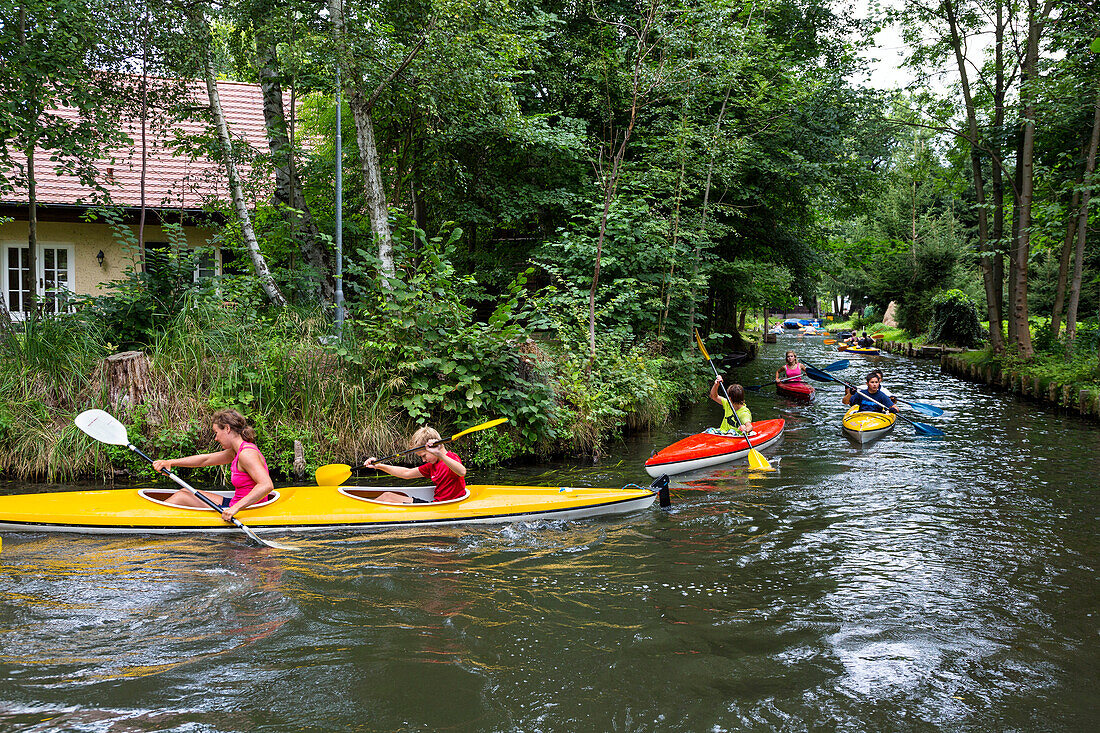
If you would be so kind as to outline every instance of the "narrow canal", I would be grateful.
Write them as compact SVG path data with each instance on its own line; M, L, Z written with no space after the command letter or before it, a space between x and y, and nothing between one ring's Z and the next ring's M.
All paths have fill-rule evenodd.
M819 384L816 402L802 406L766 391L749 396L755 418L785 418L784 440L764 453L779 471L753 472L743 463L676 478L671 509L603 520L356 535L294 536L305 551L291 554L248 546L244 539L5 535L0 556L0 729L90 731L684 731L807 730L881 731L1094 730L1100 715L1100 542L1097 538L1100 428L940 374L937 363L887 356L877 360L897 396L943 406L943 417L908 416L944 429L945 438L920 437L905 423L871 446L856 447L840 433L841 388ZM663 430L635 436L599 466L554 465L471 477L485 481L613 486L649 482L641 464L652 451L716 422L719 409L701 397L698 406ZM789 347L820 368L840 357L815 338L783 336L754 363L730 373L731 381L767 383ZM868 362L854 357L843 378L861 382ZM8 485L7 493L40 488Z

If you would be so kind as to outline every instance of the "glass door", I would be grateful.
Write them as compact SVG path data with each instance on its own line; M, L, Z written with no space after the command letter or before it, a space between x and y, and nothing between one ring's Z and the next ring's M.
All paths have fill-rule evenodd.
M38 267L38 294L41 300L42 313L54 314L71 309L68 304L72 289L73 272L71 272L72 254L72 245L44 245L39 248Z
M30 306L30 298L32 283L29 267L29 247L23 247L4 245L4 273L3 292L9 312L15 317L19 318L23 317Z
M68 302L74 277L73 266L73 245L49 245L39 245L36 261L37 277L32 280L30 269L29 247L8 245L3 246L3 284L2 293L12 317L25 318L32 306L31 287L35 288L40 313L53 314L69 309Z

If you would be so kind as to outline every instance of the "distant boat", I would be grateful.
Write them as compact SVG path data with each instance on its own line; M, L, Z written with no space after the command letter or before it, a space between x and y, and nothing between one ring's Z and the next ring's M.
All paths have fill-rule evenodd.
M749 354L745 352L731 352L716 358L727 368L737 367L742 365L749 360Z
M803 324L799 320L793 319L788 319L783 322L783 328L788 329L796 329L800 328Z

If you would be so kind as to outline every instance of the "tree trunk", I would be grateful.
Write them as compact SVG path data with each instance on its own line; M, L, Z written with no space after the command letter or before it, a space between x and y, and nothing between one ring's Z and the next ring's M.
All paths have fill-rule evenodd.
M332 303L334 296L334 286L331 276L331 263L303 193L296 169L292 142L289 136L284 107L276 42L265 27L257 36L257 63L263 98L263 110L268 141L275 173L275 201L294 230L304 262L315 272L311 296L317 303Z
M649 7L645 14L643 27L638 29L632 83L632 95L629 121L621 140L612 157L610 170L602 179L604 190L604 205L597 242L597 248L589 297L589 336L590 356L586 374L590 375L596 354L595 345L595 301L610 206L614 198L621 167L637 116L641 101L640 97L642 84L641 71L643 60L646 55L648 34L656 15L656 5ZM612 145L615 137L612 133Z
M287 302L270 272L255 235L237 170L232 155L231 139L220 102L212 58L210 53L211 43L209 29L202 18L196 20L202 24L202 60L209 102L220 142L229 183L232 201L253 266L261 287L274 306L285 307Z
M392 239L388 218L388 208L385 200L380 159L377 148L372 119L364 96L354 89L347 96L357 132L357 142L360 152L365 194L365 204L371 225L372 232L378 247L378 254L383 278L395 278L396 274L393 258ZM388 288L386 279L382 283Z
M707 218L713 171L717 155L718 139L732 87L727 87L727 91L716 122L711 155L708 165L701 213L700 230L695 239L694 256L691 287L690 289L691 295L689 307L689 347L693 345L690 341L696 330L695 308L696 296L695 290L701 259L702 238L706 235Z
M978 221L980 264L986 296L990 324L991 344L996 353L1004 349L1001 340L999 294L994 282L994 266L989 239L988 213L986 206L983 171L979 145L979 131L975 106L972 95L955 8L950 0L945 0L943 7L949 24L952 45L958 69L967 117L971 163ZM995 160L994 169L998 168Z
M26 150L27 164L28 195L29 199L28 210L28 254L27 261L29 288L26 294L26 300L20 304L26 318L32 320L36 319L38 314L37 301L37 288L38 282L36 261L37 251L37 214L36 191L35 162L35 149L36 145L32 142Z
M1088 224L1088 210L1097 154L1097 149L1100 144L1100 95L1098 95L1094 115L1094 119L1083 180L1085 184L1081 193L1081 201L1077 223L1077 245L1075 254L1074 271L1070 291L1066 325L1067 357L1072 357L1077 328L1077 314L1081 290L1084 253Z
M1075 230L1079 204L1081 179L1078 179L1078 185L1073 192L1062 250L1060 256L1058 277L1055 298L1052 310L1052 316L1050 332L1053 339L1057 339L1060 332L1062 317L1065 306L1065 299L1069 266L1075 238Z
M1000 145L991 141L998 156L992 168L992 191L994 216L992 237L993 241L993 297L989 304L990 342L994 353L1000 354L1004 352L1004 306L1005 190L1001 161L1005 158ZM1004 47L1006 23L1005 6L1006 0L998 0L996 4L996 15L994 57L995 67L994 97L993 140L1002 139L1005 112L1004 104L1007 88L1005 76Z
M1015 344L1022 359L1030 359L1033 355L1028 314L1028 270L1030 249L1031 215L1034 191L1034 158L1036 113L1034 85L1038 79L1039 41L1043 26L1042 20L1048 13L1053 4L1048 0L1040 16L1037 0L1028 0L1028 33L1024 67L1021 77L1021 94L1023 126L1021 153L1016 165L1022 173L1019 200L1017 237L1015 243L1015 266L1013 282L1012 319L1016 325Z
M37 319L37 269L36 265L37 245L37 214L36 191L35 156L37 144L37 136L34 131L30 131L25 151L27 164L28 204L28 254L27 261L29 288L25 298L20 298L20 308L27 319ZM38 107L33 80L27 80L27 103L35 112L34 119L37 121L41 111ZM26 44L25 32L26 26L25 8L20 4L19 17L19 34L21 43ZM20 276L18 286L22 288L22 280Z
M681 116L680 158L681 165L678 179L672 229L671 243L672 261L670 266L668 282L663 285L665 291L662 295L663 305L662 311L659 316L658 329L658 338L662 337L664 326L668 317L672 288L672 281L675 271L678 241L679 237L680 212L683 194L683 187L686 169L686 150L684 145L683 126L686 119L686 105Z

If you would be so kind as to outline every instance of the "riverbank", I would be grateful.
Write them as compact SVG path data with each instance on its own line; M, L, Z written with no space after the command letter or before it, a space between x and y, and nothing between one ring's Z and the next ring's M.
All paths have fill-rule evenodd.
M1100 421L1100 384L1075 381L1063 381L1042 372L1041 365L1009 364L993 355L989 349L973 350L908 342L884 341L881 347L888 352L915 358L939 358L942 372L970 381L982 384L1041 403L1047 406Z
M287 311L269 316L196 306L165 323L144 348L118 352L87 312L23 324L19 331L0 341L0 476L27 481L123 480L148 473L146 464L124 448L96 444L74 427L72 419L86 408L106 409L127 425L132 442L158 458L211 451L208 416L224 406L238 409L250 419L274 475L283 478L310 476L319 464L360 462L364 457L401 451L415 426L430 424L446 436L494 418L508 417L508 425L466 436L457 448L469 466L483 466L561 456L601 457L628 433L663 424L687 400L705 391L710 379L698 351L673 352L656 342L633 342L606 336L597 339L597 359L589 363L586 345L577 340L533 341L519 328L460 327L445 345L430 349L395 330L349 323L340 342L331 340L329 322L322 314ZM202 469L199 480L221 481L220 469Z

